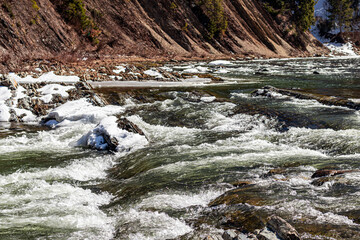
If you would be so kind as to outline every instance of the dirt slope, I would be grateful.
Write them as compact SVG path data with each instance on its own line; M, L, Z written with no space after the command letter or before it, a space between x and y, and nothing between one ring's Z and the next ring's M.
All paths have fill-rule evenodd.
M284 31L284 22L281 26L274 21L257 0L224 0L224 9L228 22L228 29L222 36L211 39L207 38L207 18L203 10L192 0L159 0L155 1L143 0L84 0L88 16L92 13L92 18L101 31L98 38L99 43L93 44L77 26L65 21L64 14L59 8L64 0L36 0L36 6L33 0L2 0L0 10L0 62L6 63L29 59L48 59L54 57L61 59L71 56L84 56L88 55L105 56L127 56L134 55L144 57L164 56L169 58L184 57L228 56L232 54L242 56L250 55L272 57L305 56L324 53L326 50L308 33L291 35L291 31Z

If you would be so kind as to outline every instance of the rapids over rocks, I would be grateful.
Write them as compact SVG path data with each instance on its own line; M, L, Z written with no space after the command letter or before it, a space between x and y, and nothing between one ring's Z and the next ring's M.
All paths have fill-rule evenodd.
M360 58L320 58L314 59L292 59L200 63L168 64L162 67L170 72L188 72L194 74L210 74L223 79L223 83L157 87L105 87L96 89L97 94L113 105L94 106L80 99L66 103L72 107L66 109L61 106L54 110L62 120L53 130L35 125L2 123L0 130L0 239L227 239L235 231L239 239L262 239L277 239L282 236L271 233L271 224L266 224L270 216L279 216L273 222L285 220L294 227L302 239L360 239L360 115L358 109L341 105L341 101L357 105L360 101ZM101 151L88 148L84 142L103 145L97 131L106 131L121 139L115 152ZM145 136L116 129L113 116L124 117L139 128ZM338 104L331 104L332 99L337 99ZM287 90L297 94L286 94ZM277 88L264 87L270 85Z

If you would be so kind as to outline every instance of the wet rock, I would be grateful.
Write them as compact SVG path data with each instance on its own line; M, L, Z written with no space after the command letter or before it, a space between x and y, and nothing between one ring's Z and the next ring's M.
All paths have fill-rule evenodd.
M230 211L226 212L224 217L223 217L219 223L220 228L228 229L230 229L228 228L240 230L240 231L250 233L248 232L253 232L257 229L265 227L265 225L263 221L262 222L262 217L253 209L249 208L245 209L244 205L240 205L236 207L238 208L238 210Z
M137 125L130 121L126 118L119 118L117 122L118 126L118 128L131 132L136 133L141 135L145 135L144 133Z
M260 176L263 178L267 178L273 176L273 175L284 174L286 173L286 169L280 168L275 168L277 169L273 169L269 170L269 172Z
M247 203L251 205L257 206L261 206L265 204L268 201L260 196L261 189L260 189L253 184L249 184L251 185L246 185L240 188L234 189L227 192L217 198L211 202L209 204L210 207L221 205L223 204L228 205L238 204L243 203Z
M319 169L310 177L312 178L316 178L328 176L334 176L347 173L355 172L359 172L359 170L342 170L326 169Z
M317 71L314 71L313 74L317 75L321 74Z
M268 218L267 227L272 231L276 233L281 239L286 240L300 240L299 234L298 233L294 227L290 225L290 224L280 217L274 215Z
M236 181L238 182L234 182L230 184L234 186L235 187L239 187L237 188L252 184L251 182L247 181Z

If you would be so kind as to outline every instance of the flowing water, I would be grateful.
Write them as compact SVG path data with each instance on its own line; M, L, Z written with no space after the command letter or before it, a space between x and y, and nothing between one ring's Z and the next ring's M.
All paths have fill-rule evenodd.
M360 60L356 58L330 59L313 59L241 61L218 64L201 63L164 66L169 71L201 72L213 74L227 80L226 84L196 87L136 90L137 98L120 99L125 89L113 89L100 92L114 103L122 103L117 111L139 126L146 134L149 144L130 151L114 154L76 147L71 144L96 126L94 118L69 122L53 130L44 129L35 125L31 126L2 124L0 128L0 239L171 239L187 234L189 239L198 232L220 231L218 224L224 206L214 208L207 205L225 192L235 188L233 182L245 181L253 184L242 205L248 211L265 216L276 214L291 222L305 239L360 239L360 172L352 172L334 177L321 184L312 184L311 176L319 168L332 168L350 170L360 169L360 113L344 107L326 106L314 100L302 100L280 95L273 98L252 97L249 92L267 85L283 88L292 88L313 93L350 98L360 102ZM276 174L266 174L272 169L282 169Z

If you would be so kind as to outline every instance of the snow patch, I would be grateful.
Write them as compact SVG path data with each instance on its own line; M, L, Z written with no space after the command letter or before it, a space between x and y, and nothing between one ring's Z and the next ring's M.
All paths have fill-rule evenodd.
M157 78L164 78L162 74L157 71L153 70L148 70L144 71L144 74Z
M27 76L23 78L14 73L9 73L8 76L10 80L15 81L18 83L35 83L44 82L61 83L59 82L66 83L75 83L79 81L80 80L79 77L75 76L64 76L56 75L52 70L51 72L45 73L38 78L34 78L31 76Z

